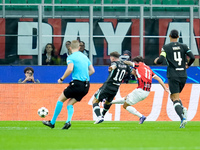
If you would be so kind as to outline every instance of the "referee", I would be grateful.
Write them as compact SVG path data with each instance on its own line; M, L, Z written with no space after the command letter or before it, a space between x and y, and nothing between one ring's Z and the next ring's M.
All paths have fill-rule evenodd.
M177 42L177 40L179 37L178 31L174 29L175 30L171 30L169 37L170 37L170 43L163 46L160 56L154 60L155 65L156 64L161 64L165 58L167 61L167 66L168 64L167 71L167 75L170 92L171 92L170 97L173 102L176 113L177 113L181 120L180 128L184 128L187 122L187 110L182 104L181 100L179 99L179 95L184 87L186 82L187 76L187 74L186 69L194 62L195 58L188 46L184 44ZM188 63L187 62L186 56L189 56L190 59Z
M56 120L63 107L63 103L68 99L67 106L68 114L68 118L63 128L61 129L66 129L70 128L71 124L71 121L74 111L73 105L78 102L80 102L83 97L87 94L90 86L89 82L90 78L89 76L93 74L95 71L92 64L91 63L87 56L86 56L81 52L78 50L80 49L79 42L76 40L72 40L70 49L72 52L72 54L68 56L67 61L67 68L63 76L59 79L58 78L58 83L62 83L64 79L70 75L72 72L72 78L73 80L65 90L63 91L58 99L54 113L52 120L48 121L43 121L43 124L50 127L50 128L54 128Z

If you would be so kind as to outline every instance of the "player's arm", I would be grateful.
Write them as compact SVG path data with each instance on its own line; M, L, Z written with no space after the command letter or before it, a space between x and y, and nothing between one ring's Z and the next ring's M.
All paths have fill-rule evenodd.
M135 63L130 61L124 61L124 63L133 67L135 67Z
M136 76L136 71L133 67L131 73L131 74L135 76Z
M163 62L166 57L166 53L162 47L162 50L159 57L157 57L154 61L155 64L161 64Z
M188 63L186 64L186 68L189 68L189 65L190 67L193 62L194 62L195 58L192 52L190 51L188 51L187 54L188 55L190 59Z
M112 65L110 66L109 66L108 70L109 72L117 68L117 66L116 65Z
M131 78L131 69L128 65L127 68L127 69L124 77L122 82L124 83L128 83Z
M89 76L91 76L95 71L93 65L91 65L93 64L89 65Z
M72 72L74 67L74 64L73 63L69 63L67 68L65 72L61 78L59 80L58 78L58 83L62 83L65 78L69 76Z
M131 73L132 69L128 66L126 72L127 80L130 80L131 78Z
M153 78L157 80L161 85L165 91L169 93L169 90L165 85L161 78L156 75L154 75Z

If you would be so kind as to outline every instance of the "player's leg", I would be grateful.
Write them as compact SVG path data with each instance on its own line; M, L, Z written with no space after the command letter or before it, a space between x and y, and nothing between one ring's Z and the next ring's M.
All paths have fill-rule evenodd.
M111 102L111 104L124 104L126 99L126 97L122 98L116 99Z
M100 110L99 101L98 99L94 97L93 101L92 102L93 106L93 110L97 117L101 116Z
M174 108L176 112L182 121L183 118L185 118L186 120L187 116L186 118L187 114L187 109L183 106L182 102L179 98L179 93L173 93L175 94L171 94L170 97L174 105ZM177 100L178 99L180 100Z
M43 124L50 127L50 128L54 128L56 120L61 111L63 106L63 101L64 103L67 99L63 93L59 96L59 97L55 108L53 117L52 117L51 121L43 121Z
M145 99L149 94L149 92L147 91L145 91L141 89L137 89L133 90L130 94L129 93L126 99L126 101L123 106L123 108L130 112L131 113L139 117L140 124L142 124L145 120L147 118L143 115L133 107L130 105L133 105Z
M179 98L179 94L181 90L182 92L182 90L184 86L185 85L180 86L180 80L177 78L173 78L175 79L168 79L169 84L169 88L171 93L170 97L173 103L174 107L175 110L177 114L180 118L181 119L181 123L180 128L184 128L187 122L185 117L184 119L184 117L183 108L182 103Z
M102 113L102 115L103 119L105 115L110 108L112 104L111 103L113 100L117 92L118 91L114 92L110 93L112 92L106 93L104 94L106 95L105 98L106 96L104 106Z
M180 89L179 93L181 93L185 85L187 78L181 78L180 80L180 84L179 85ZM183 109L183 119L184 117L187 121L187 108L183 106L181 99L179 97L179 102L180 102Z
M183 108L179 99L179 93L174 93L170 95L171 100L173 101L174 107L174 108L176 112L182 121L183 117Z
M135 115L139 117L140 119L143 115L133 107L125 102L123 106L123 108L130 112L130 113Z
M101 91L100 89L95 93L94 98L92 102L93 106L93 112L96 114L97 118L95 122L94 123L94 124L98 124L104 121L103 117L101 115L99 103L99 99L101 94L100 90Z
M94 98L92 102L93 104L93 110L97 117L96 122L95 120L94 124L98 124L104 121L104 119L101 115L99 103L99 100L96 98Z
M142 124L146 118L144 115L143 115L133 107L125 102L123 106L124 110L125 109L132 114L138 116L140 121L140 124Z
M108 101L106 100L104 104L104 107L102 113L103 118L104 117L106 113L110 108L112 104Z
M67 104L68 115L68 119L67 119L66 123L71 121L74 111L73 105L77 102L76 99L73 98L69 100Z
M183 111L183 107L182 107L180 102L179 99L179 93L173 93L175 94L171 94L170 97L173 102L174 106L174 108L179 117L180 117L181 121L180 128L185 128L185 126L187 123L186 117L185 119L184 116L185 118Z
M71 122L74 111L73 105L77 102L76 99L72 98L68 101L67 105L68 117L66 122L62 129L69 129L71 126Z
M98 90L94 95L94 98L92 102L93 106L93 111L96 115L97 117L101 116L99 102L100 97L101 93L101 89L102 87L99 89Z
M181 104L183 111L183 119L184 117L187 121L187 108L183 106L181 99L179 97L179 103Z
M72 85L71 90L64 91L64 93L66 97L70 97L71 98L68 102L67 105L68 117L66 122L62 129L69 129L71 126L71 122L74 111L73 105L76 103L81 101L84 96L88 93L90 85L88 82L86 87L86 82L78 81L74 80L73 83L75 83L70 85Z

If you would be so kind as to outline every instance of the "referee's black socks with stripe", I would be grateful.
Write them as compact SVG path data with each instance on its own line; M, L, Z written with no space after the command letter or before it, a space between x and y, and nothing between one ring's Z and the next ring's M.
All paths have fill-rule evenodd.
M173 100L175 110L177 114L178 114L182 121L183 119L183 110L182 103L180 103L180 100L175 100L174 102Z
M100 108L98 103L94 103L93 106L93 110L97 117L101 115L100 112Z

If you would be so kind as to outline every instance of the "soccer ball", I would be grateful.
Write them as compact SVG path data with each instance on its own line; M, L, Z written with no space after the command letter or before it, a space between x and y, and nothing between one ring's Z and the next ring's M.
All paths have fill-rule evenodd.
M48 114L48 109L44 107L42 107L38 109L38 115L43 118L47 116Z

